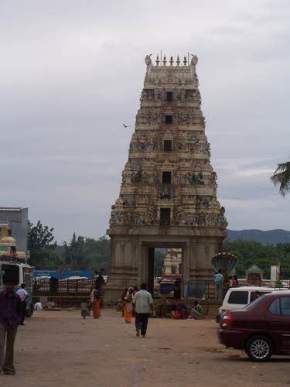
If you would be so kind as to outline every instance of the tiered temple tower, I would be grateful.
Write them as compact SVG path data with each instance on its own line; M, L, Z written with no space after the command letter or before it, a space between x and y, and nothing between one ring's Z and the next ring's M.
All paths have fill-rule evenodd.
M201 109L201 99L196 71L197 56L176 60L157 57L154 65L150 55L145 57L146 71L144 86L141 96L141 104L136 116L135 130L130 143L128 160L123 171L120 194L112 208L109 233L112 241L112 263L108 289L108 298L113 299L119 296L120 290L124 287L146 281L151 287L153 283L154 247L182 248L182 272L184 287L184 293L186 297L186 283L192 279L212 279L211 259L221 248L225 235L226 221L224 215L224 208L220 206L216 196L217 186L215 173L210 163L210 147L205 134L205 121Z

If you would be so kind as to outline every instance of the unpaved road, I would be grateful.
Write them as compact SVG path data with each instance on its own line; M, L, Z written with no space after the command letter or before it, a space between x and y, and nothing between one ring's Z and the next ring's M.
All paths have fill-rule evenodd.
M0 376L0 386L7 387L150 387L179 387L196 386L200 387L221 386L239 387L264 386L274 387L279 386L290 386L290 358L276 359L268 363L258 364L249 362L244 355L238 351L226 350L218 343L216 335L217 325L212 321L200 321L188 320L184 321L152 319L149 323L148 337L144 339L135 337L134 326L123 323L119 313L107 309L99 320L88 319L84 321L80 318L79 312L72 311L52 312L38 312L24 327L20 327L16 343L16 358L17 376Z

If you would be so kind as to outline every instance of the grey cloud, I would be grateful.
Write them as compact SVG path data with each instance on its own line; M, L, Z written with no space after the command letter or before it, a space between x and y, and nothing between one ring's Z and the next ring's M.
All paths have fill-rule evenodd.
M144 56L149 52L156 54L162 49L169 55L195 53L199 56L198 71L204 111L207 122L206 132L212 148L212 162L218 173L219 196L226 208L231 228L266 228L281 227L288 228L289 200L281 198L267 175L278 162L289 159L288 128L289 116L290 62L288 46L290 2L260 0L250 5L246 2L225 0L214 3L210 0L199 2L184 0L174 2L149 0L145 2L113 1L105 3L100 1L52 0L48 2L11 0L0 4L0 36L1 52L0 75L1 174L0 200L2 205L24 205L29 207L31 220L39 219L54 226L58 240L68 239L74 230L81 234L95 237L104 233L108 225L110 208L119 192L122 168L126 161L145 71ZM122 121L131 126L126 129L121 126Z

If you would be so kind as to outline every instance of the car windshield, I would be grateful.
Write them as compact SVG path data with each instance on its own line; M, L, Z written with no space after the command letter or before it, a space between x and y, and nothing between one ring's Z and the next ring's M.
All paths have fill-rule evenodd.
M261 295L253 301L248 305L244 308L247 310L251 310L256 308L256 306L260 304L265 299L266 295L265 293Z
M232 291L230 295L229 296L228 302L229 304L246 305L248 302L248 291L242 291L238 290L236 291Z
M3 263L2 266L0 263L0 275L1 279L0 282L2 284L4 283L4 279L8 282L19 283L19 266L15 264L7 264Z

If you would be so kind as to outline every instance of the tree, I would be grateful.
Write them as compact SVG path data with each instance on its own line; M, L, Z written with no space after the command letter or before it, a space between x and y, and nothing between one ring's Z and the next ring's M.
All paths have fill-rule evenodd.
M57 245L53 234L54 228L43 225L39 220L35 226L29 222L28 244L30 252L30 263L38 269L75 270L89 270L94 271L103 269L108 272L111 256L111 241L105 235L96 240L92 238L88 238L81 236L77 236L74 232L70 242L65 242L61 245Z
M56 247L56 242L54 242L54 236L53 234L54 228L50 228L50 227L45 225L45 227L38 219L37 225L33 225L30 221L29 223L28 240L28 248L30 251L42 249L50 247Z
M59 247L66 267L75 270L84 269L93 271L103 269L108 270L110 261L111 251L111 244L109 239L104 236L97 240L90 238L86 238L82 236L78 236L74 233L70 243L64 242L63 247Z
M277 168L271 177L271 179L274 184L275 185L279 184L280 185L279 190L282 196L285 196L286 194L290 189L290 163L289 161L287 162L278 164Z
M30 251L30 262L32 266L39 267L44 267L58 266L61 261L61 257L58 256L55 251L57 245L54 239L53 233L54 229L46 225L41 225L43 224L39 221L34 225L29 221L28 242L28 248Z
M226 240L224 244L225 249L231 252L238 257L236 269L238 276L244 276L248 268L254 264L259 266L263 270L265 278L270 277L270 269L271 265L281 265L281 278L289 278L290 274L290 244L264 245L254 241L246 241L238 240L232 241Z
M82 269L87 268L89 264L88 260L84 251L85 243L86 242L84 237L80 236L77 237L75 233L73 233L73 237L68 245L65 241L64 244L64 249L65 261L66 265L70 267L72 269Z

